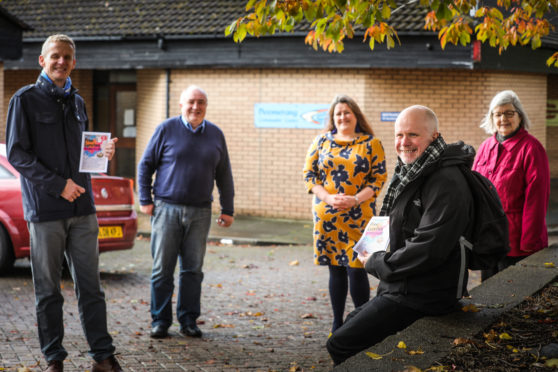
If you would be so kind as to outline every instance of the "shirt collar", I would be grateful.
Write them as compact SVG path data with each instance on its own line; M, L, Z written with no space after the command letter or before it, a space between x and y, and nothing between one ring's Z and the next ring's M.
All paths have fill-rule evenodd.
M203 133L205 129L205 125L206 123L205 118L199 126L194 129L188 121L187 122L183 116L180 116L180 118L182 122L188 130L194 133L200 132Z

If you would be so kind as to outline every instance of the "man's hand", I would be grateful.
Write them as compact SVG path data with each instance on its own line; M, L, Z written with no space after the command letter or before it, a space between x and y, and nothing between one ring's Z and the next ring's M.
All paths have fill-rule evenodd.
M108 141L104 141L101 145L101 148L103 152L103 155L108 158L109 162L111 160L115 153L115 144L118 140L118 138L114 138Z
M359 252L357 257L359 261L364 265L362 266L366 266L366 262L368 261L371 256L371 255L366 252L363 252L363 254L360 253Z
M222 227L228 227L233 224L234 218L235 217L224 214L221 214L219 218L217 220L217 224Z
M84 188L78 185L71 179L67 179L66 185L65 186L61 194L61 198L62 197L70 202L72 202L76 200L79 196L85 192Z
M154 204L148 204L146 205L140 205L140 211L145 214L149 215L153 215Z

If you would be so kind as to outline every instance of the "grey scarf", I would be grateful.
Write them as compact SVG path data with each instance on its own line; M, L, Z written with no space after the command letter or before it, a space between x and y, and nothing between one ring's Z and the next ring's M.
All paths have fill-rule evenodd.
M394 175L387 190L380 213L381 216L388 216L395 200L410 182L420 175L425 168L439 159L447 146L441 135L439 135L425 150L424 152L417 160L410 164L404 164L399 160L398 165L396 166Z

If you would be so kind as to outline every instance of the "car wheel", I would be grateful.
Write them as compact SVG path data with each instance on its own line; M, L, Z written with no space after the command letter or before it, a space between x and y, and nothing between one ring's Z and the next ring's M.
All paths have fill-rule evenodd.
M7 234L2 225L0 225L0 274L7 272L13 268L14 260L14 254L11 243L9 239Z

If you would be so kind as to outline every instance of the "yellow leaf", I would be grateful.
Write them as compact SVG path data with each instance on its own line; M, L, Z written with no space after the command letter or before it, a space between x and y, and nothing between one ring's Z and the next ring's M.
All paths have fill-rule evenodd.
M419 368L415 366L409 365L410 366L405 366L404 372L421 372L423 371Z
M366 355L375 360L383 359L382 358L382 356L378 354L370 352L366 352Z
M399 343L397 345L398 348L402 349L406 349L407 346L406 345L403 341L399 341Z
M423 353L425 352L420 349L416 350L412 350L408 351L408 354L411 355L418 355L425 354Z
M508 333L504 332L499 335L499 338L502 340L511 340L512 338Z
M558 358L551 358L553 359L549 359L545 362L545 366L550 367L558 367Z
M544 265L545 268L554 268L556 267L554 263L552 262L545 262Z
M297 266L299 265L299 261L297 260L293 260L295 261L292 261L288 264L291 266Z
M460 309L464 312L479 312L480 310L473 304L469 304L465 306Z

